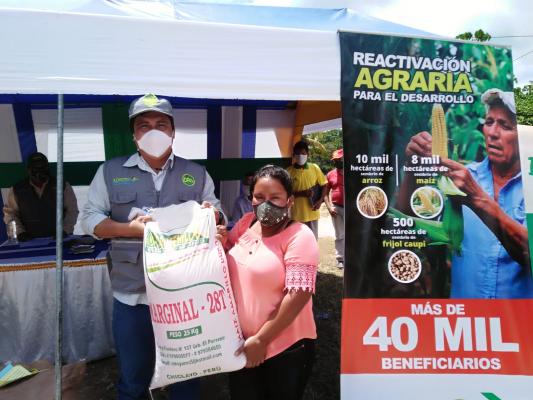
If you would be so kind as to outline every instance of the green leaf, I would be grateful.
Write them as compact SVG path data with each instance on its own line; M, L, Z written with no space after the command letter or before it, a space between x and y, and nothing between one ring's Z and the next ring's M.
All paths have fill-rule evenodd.
M446 176L441 175L438 179L437 184L438 187L441 192L446 195L451 196L468 196L464 192L457 188L453 181L448 177Z
M442 219L443 227L449 239L449 244L452 251L459 255L461 254L462 248L462 241L464 237L464 225L462 209L462 204L454 201L448 197L444 204L443 218Z

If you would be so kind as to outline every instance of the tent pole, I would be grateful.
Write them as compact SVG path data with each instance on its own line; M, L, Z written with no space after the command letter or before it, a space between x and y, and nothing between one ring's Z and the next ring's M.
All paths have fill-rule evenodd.
M56 291L55 295L56 313L56 335L55 358L55 400L61 400L62 396L62 346L63 306L63 191L63 143L64 121L64 103L63 94L58 94L57 147L57 176L56 199Z

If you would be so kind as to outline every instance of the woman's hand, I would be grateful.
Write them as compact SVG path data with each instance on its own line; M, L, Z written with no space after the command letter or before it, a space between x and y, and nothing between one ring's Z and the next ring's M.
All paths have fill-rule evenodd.
M227 227L223 225L217 225L216 227L217 231L216 235L216 239L220 241L224 247L227 241L227 233L228 235Z
M257 336L251 336L250 338L246 339L245 343L235 352L236 357L244 352L246 356L247 361L245 367L248 368L254 368L260 365L265 361L266 353L266 344L260 340Z
M328 210L331 216L334 217L338 215L338 213L334 205L332 206L327 206ZM327 205L327 203L325 204Z

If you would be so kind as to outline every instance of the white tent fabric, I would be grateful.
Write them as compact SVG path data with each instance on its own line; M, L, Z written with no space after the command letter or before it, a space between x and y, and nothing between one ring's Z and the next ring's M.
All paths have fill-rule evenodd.
M104 143L101 112L100 108L71 108L64 111L64 162L77 161L105 161L104 147ZM57 110L51 109L38 109L32 111L32 117L36 140L37 150L45 154L50 162L57 162Z
M363 31L420 34L417 30L355 14L346 10L314 10L248 6L182 5L172 2L161 2L154 15L145 12L144 2L91 0L71 3L58 1L45 6L34 1L24 8L0 8L0 36L8 39L0 44L3 56L0 66L0 93L8 94L15 93L39 94L50 93L90 94L136 94L150 92L172 96L202 98L287 100L339 100L340 57L336 32L338 28Z

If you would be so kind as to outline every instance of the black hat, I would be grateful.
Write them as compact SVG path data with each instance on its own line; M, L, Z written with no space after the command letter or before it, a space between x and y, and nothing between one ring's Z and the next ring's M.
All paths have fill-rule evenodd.
M35 152L28 157L27 161L27 165L28 169L35 170L48 170L49 165L47 157L43 154L39 152Z

